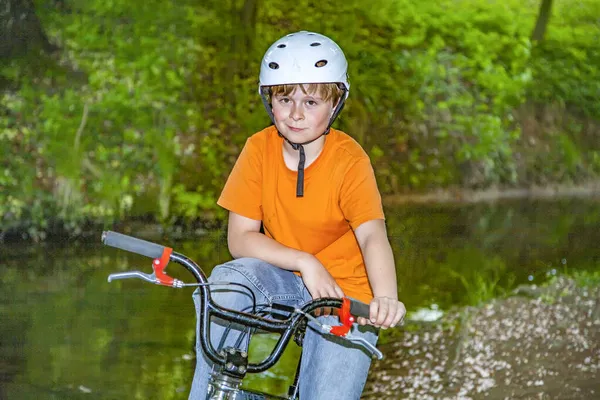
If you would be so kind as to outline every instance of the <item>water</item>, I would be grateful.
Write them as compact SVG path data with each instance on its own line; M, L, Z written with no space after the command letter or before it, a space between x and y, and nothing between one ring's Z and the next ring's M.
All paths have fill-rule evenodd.
M191 298L192 289L174 290L131 280L106 283L108 273L134 269L151 271L151 260L99 245L46 245L0 247L1 282L0 299L0 399L185 399L193 374L194 313ZM395 253L400 297L410 310L435 307L443 310L456 305L473 304L502 294L522 283L541 283L551 275L582 270L600 270L600 204L589 200L561 202L513 202L500 204L453 207L399 207L387 210L388 233ZM225 237L213 234L196 240L170 244L176 251L189 255L205 268L229 259ZM275 393L285 393L289 375L293 374L299 350L293 345L281 361L266 375L250 377L250 386ZM264 336L252 346L257 354L264 354L273 341ZM174 265L166 270L174 277L190 281L186 272Z

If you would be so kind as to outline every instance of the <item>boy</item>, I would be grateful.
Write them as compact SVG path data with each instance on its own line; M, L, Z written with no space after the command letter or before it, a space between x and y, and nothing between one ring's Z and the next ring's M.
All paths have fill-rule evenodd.
M259 91L273 125L248 138L217 203L229 211L228 246L234 260L215 268L209 280L242 283L253 288L258 303L269 304L274 302L300 306L314 298L348 296L370 304L370 320L360 318L354 332L375 345L377 338L377 328L395 327L405 315L404 305L398 301L394 260L386 232L381 200L369 158L359 144L343 132L330 128L348 96L347 63L343 53L336 43L323 35L302 31L282 37L267 50L261 65ZM370 367L370 357L362 350L345 346L308 328L304 341L299 385L300 399L359 399ZM190 398L204 399L211 367L198 348L198 360ZM241 310L251 307L251 297L240 292L213 290L213 299L224 307ZM225 329L214 322L211 328L217 340ZM335 326L338 317L321 316L322 322Z

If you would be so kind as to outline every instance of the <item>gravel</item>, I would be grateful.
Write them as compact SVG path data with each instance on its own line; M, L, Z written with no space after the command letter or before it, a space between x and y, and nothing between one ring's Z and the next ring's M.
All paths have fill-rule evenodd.
M511 297L495 300L478 308L470 307L450 312L437 322L423 323L408 323L402 328L396 329L388 343L380 346L386 358L373 364L363 398L370 399L600 399L600 287L578 287L574 281L561 277L546 287L526 286L518 288Z

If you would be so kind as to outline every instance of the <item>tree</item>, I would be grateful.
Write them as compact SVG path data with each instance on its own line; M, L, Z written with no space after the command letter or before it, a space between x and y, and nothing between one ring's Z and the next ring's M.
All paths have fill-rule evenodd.
M232 40L232 52L234 56L232 59L233 64L230 73L232 75L247 72L248 58L253 55L253 49L258 9L258 0L244 0L243 5L239 8L235 6L237 2L233 1L233 14L232 12L234 30Z
M36 14L32 0L0 0L0 39L0 59L12 57L24 54L32 50L39 49L47 53L51 53L58 49L49 40L42 27L39 19Z
M539 13L535 27L532 34L532 41L541 42L544 37L551 13L552 5L552 0L542 0Z

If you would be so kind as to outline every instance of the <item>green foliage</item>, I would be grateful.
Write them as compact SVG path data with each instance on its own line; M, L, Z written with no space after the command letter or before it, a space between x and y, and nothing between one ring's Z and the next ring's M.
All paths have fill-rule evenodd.
M35 0L38 14L51 40L62 49L55 58L33 55L0 64L0 76L13 90L3 93L0 109L0 155L2 159L0 202L2 232L19 226L39 236L59 222L69 231L76 232L89 220L108 224L129 216L153 215L167 225L223 217L215 202L228 173L247 137L269 123L257 93L257 77L260 60L268 45L284 33L302 29L318 31L335 38L350 60L351 96L337 126L357 138L372 157L383 194L457 184L468 187L526 183L537 180L570 180L583 169L600 175L600 162L596 153L586 154L577 130L549 127L548 132L567 132L551 136L552 147L540 157L522 157L521 124L515 113L526 99L599 120L600 62L598 13L600 5L594 0L556 2L545 42L533 45L529 39L536 17L538 1L491 2L484 0L414 2L407 0L373 0L367 4L357 0L333 3L299 0L294 3L235 1L192 1L65 0L61 10L50 0Z
M460 281L466 292L469 304L476 306L495 298L499 295L498 291L502 288L499 284L500 273L494 269L491 269L492 272L487 274L477 271L466 276L452 270L450 274Z
M583 270L577 270L572 273L573 277L579 287L596 287L600 286L600 270L589 271Z
M538 172L541 182L549 181L566 182L574 182L583 181L591 176L593 172L587 172L585 168L584 149L574 141L573 135L566 132L550 132L546 137L543 144L546 148L540 150L534 154L530 169ZM594 157L595 152L590 152L589 156L590 160L590 166L593 167Z
M597 17L600 13L600 2L591 0L574 2L557 2L550 21L546 39L535 48L532 63L534 82L529 89L529 95L538 102L545 103L552 102L571 109L576 113L585 115L600 120L600 104L598 100L600 91L600 24Z
M446 261L448 269L448 274L457 280L465 291L465 297L468 304L476 306L493 299L501 295L505 294L505 288L513 286L515 280L515 276L506 272L507 266L500 257L486 257L483 252L476 251L475 249L465 249L462 251L455 251Z
M473 164L484 171L478 183L513 182L515 178L511 145L519 135L510 112L524 99L525 87L531 75L527 67L530 46L526 30L520 28L524 18L516 15L516 2L511 7L490 5L486 2L473 1L458 9L454 2L448 1L425 5L407 1L381 1L364 11L367 22L376 26L376 43L372 43L374 27L366 26L364 30L369 37L366 42L356 41L350 45L350 51L360 46L358 65L360 69L358 94L351 97L370 106L370 121L381 133L363 141L367 147L372 143L393 145L385 157L381 157L376 169L379 173L385 190L401 191L401 186L419 188L460 183L462 165Z

